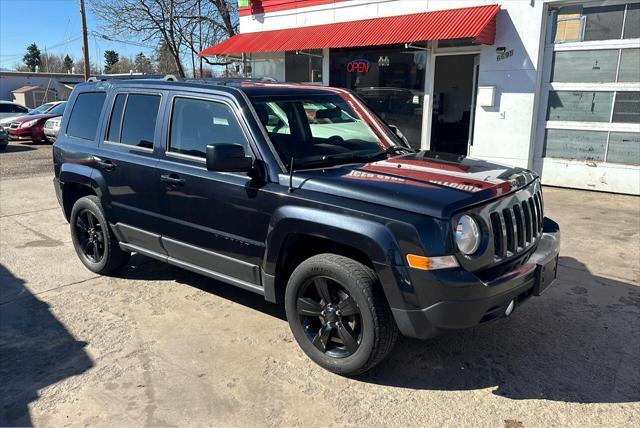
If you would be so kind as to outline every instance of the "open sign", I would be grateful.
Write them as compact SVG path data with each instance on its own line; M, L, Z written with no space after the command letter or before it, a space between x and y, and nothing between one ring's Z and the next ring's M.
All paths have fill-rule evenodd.
M359 73L368 73L370 66L370 61L363 59L356 59L358 60L353 60L347 63L347 71L350 73L358 72Z

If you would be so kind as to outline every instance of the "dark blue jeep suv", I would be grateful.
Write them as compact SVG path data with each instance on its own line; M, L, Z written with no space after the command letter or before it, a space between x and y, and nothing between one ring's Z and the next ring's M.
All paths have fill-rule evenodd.
M70 226L74 246L82 263L93 272L107 274L124 265L133 251L263 295L268 301L283 303L293 335L306 354L327 370L352 376L370 369L390 352L399 334L425 339L445 330L466 328L507 316L529 297L539 295L555 278L559 245L559 225L544 216L544 205L539 178L532 172L463 157L410 149L399 131L372 112L354 92L336 88L256 82L174 81L170 79L95 80L75 86L62 120L60 134L54 146L55 190Z

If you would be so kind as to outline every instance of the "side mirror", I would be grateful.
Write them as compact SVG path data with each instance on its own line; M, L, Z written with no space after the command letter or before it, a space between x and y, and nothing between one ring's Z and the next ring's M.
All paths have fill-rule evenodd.
M245 155L243 146L236 144L222 144L218 145L206 145L206 166L208 171L229 172L251 172L253 164L253 158Z

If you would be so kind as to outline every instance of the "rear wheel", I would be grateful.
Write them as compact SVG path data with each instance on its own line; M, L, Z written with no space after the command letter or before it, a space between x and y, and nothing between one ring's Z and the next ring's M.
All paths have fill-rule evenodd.
M306 354L315 362L326 369L338 374L351 376L365 372L384 359L391 350L397 338L398 331L386 301L378 287L376 275L370 268L354 260L334 254L320 254L301 263L293 272L288 283L285 295L285 307L289 324L296 340Z
M83 197L77 200L72 209L70 220L71 234L75 250L83 264L90 270L99 274L107 274L121 267L129 261L130 253L120 249L117 239L111 230L105 217L98 198L92 195Z

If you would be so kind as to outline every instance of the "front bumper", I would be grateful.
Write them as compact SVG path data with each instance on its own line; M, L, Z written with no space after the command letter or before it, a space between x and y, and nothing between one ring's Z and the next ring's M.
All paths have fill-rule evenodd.
M444 331L468 328L506 316L505 313L512 300L516 308L530 297L539 295L555 280L560 243L560 232L556 223L546 219L544 233L535 250L526 262L499 277L486 282L475 277L475 281L470 281L465 277L465 281L459 281L459 275L453 270L434 273L438 278L437 284L424 284L424 287L434 286L429 295L430 305L421 309L406 309L392 308L393 315L402 334L406 336L424 339L434 336Z
M40 141L44 140L44 133L42 128L32 127L27 128L12 128L8 129L9 138L10 140L25 141L29 140L36 141Z

